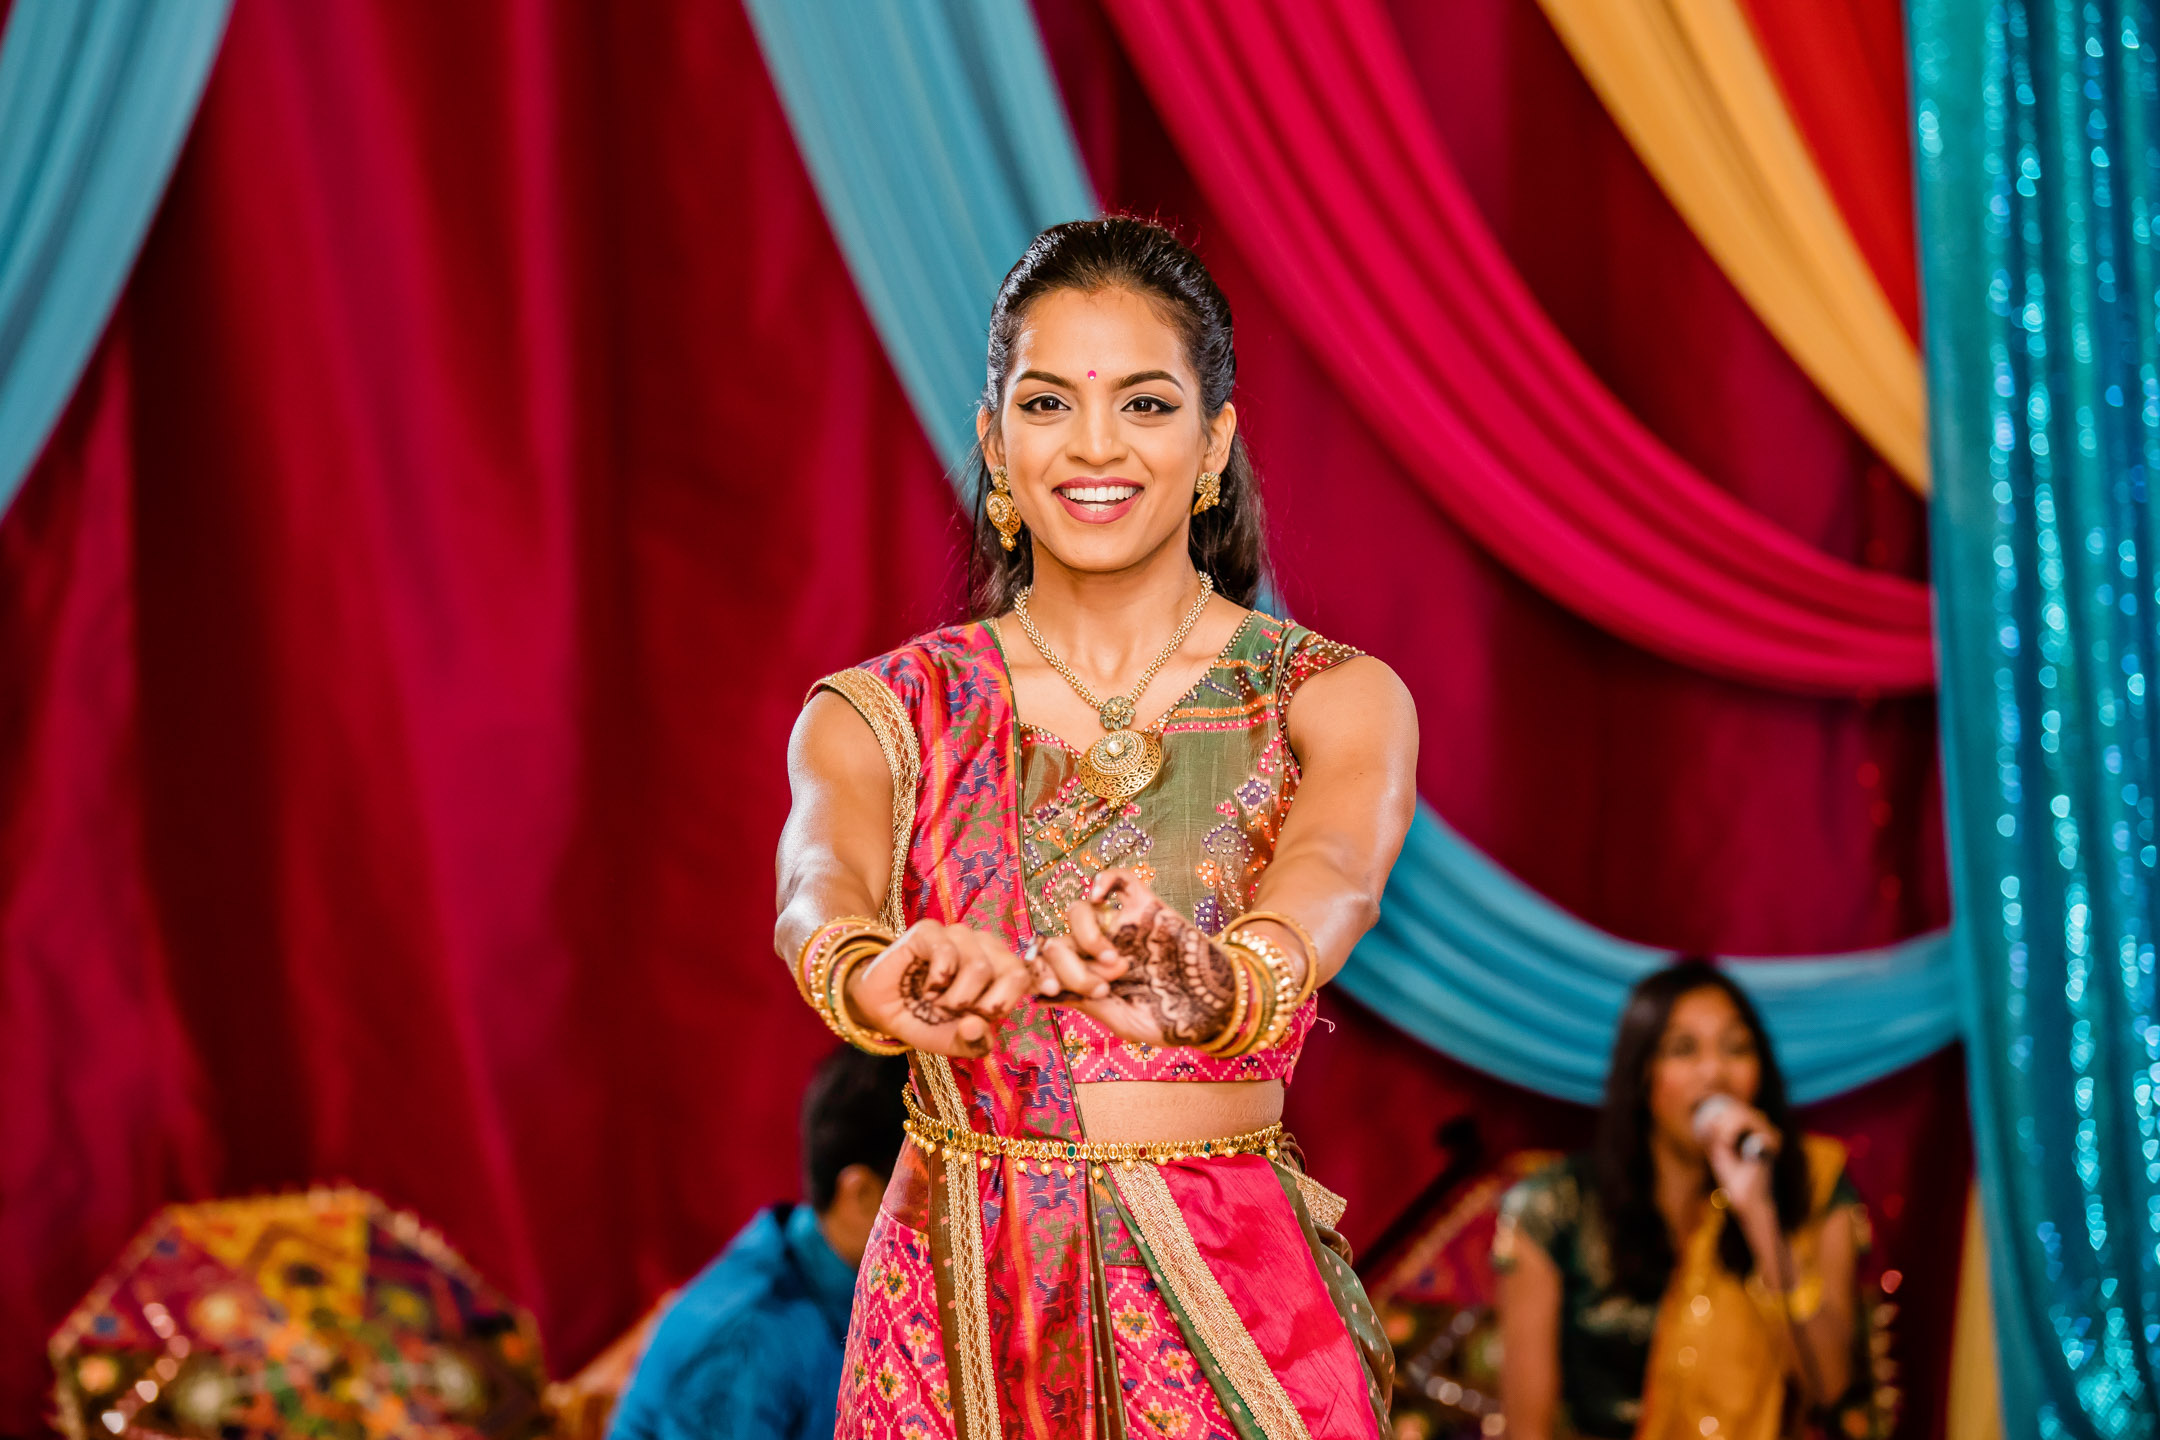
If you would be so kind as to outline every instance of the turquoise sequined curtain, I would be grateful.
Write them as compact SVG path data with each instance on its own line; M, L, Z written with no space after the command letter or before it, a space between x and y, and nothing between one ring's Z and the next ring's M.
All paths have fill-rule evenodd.
M1956 930L2009 1435L2150 1436L2160 1427L2160 1028L2154 1009L2155 715L2148 689L2155 646L2160 519L2148 490L2160 447L2160 264L2152 241L2160 179L2160 34L2151 3L2097 0L1910 0L1936 496L1933 519Z

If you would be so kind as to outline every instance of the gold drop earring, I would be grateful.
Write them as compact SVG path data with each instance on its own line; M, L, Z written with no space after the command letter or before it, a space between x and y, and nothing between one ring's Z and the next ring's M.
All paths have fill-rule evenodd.
M1001 466L990 471L992 491L986 502L986 510L993 527L997 530L1001 547L1008 552L1014 550L1022 524L1012 497L1006 468Z
M1198 478L1196 494L1191 513L1197 515L1215 506L1220 502L1221 488L1221 475L1216 472L1202 472Z

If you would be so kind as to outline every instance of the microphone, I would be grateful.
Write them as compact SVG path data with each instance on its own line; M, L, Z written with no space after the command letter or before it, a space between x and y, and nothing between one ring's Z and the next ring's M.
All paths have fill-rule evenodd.
M1693 1132L1700 1143L1707 1145L1707 1131L1726 1110L1739 1104L1732 1096L1716 1092L1704 1098L1694 1109L1691 1121ZM1764 1163L1770 1159L1769 1141L1758 1129L1750 1128L1742 1133L1737 1148L1741 1157L1749 1162Z

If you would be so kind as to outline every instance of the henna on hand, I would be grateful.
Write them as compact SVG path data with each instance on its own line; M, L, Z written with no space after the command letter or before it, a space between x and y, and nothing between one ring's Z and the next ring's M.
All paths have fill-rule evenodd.
M898 980L898 993L909 1012L921 1023L931 1026L939 1026L955 1022L965 1012L945 1006L937 997L943 993L942 985L933 993L930 984L932 961L928 954L919 952L911 955Z
M1150 1014L1169 1043L1188 1046L1200 1044L1219 1035L1234 1006L1236 978L1233 962L1201 929L1167 907L1159 907L1143 922L1128 922L1110 934L1111 943L1131 964L1126 973L1110 983L1112 998L1132 1003Z

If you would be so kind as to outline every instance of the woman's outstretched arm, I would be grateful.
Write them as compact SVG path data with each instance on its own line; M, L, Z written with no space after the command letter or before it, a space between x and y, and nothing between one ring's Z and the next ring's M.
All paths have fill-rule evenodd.
M1497 1303L1501 1346L1500 1387L1507 1434L1514 1440L1552 1440L1560 1389L1559 1334L1563 1284L1557 1267L1542 1247L1517 1231L1513 1239L1511 1261L1500 1273Z
M1271 863L1259 883L1252 909L1284 912L1302 922L1314 940L1322 981L1334 978L1355 944L1377 921L1384 885L1403 845L1415 809L1418 732L1414 702L1399 678L1382 662L1369 656L1350 659L1304 682L1287 710L1288 737L1303 774ZM1271 937L1303 949L1282 926L1270 926Z

